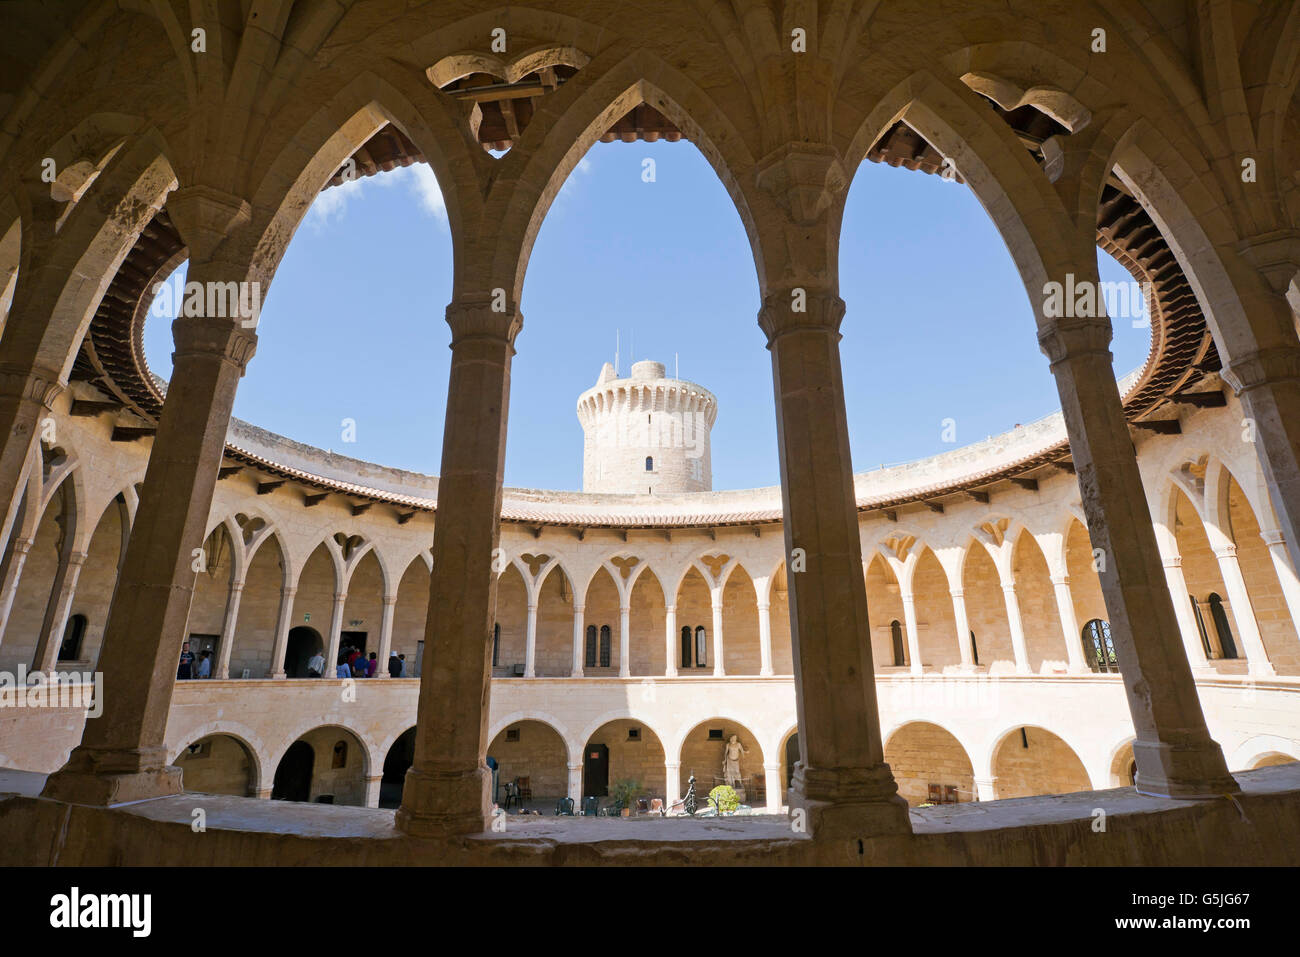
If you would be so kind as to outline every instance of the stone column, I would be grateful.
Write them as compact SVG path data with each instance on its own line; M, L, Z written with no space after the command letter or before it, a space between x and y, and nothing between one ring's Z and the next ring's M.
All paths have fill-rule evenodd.
M439 520L434 526L433 565L442 571L432 577L425 637L426 661L420 685L414 762L406 777L401 807L396 814L396 827L415 836L441 836L482 832L491 825L491 774L484 761L488 737L492 637L497 589L493 560L499 542L501 497L513 342L522 320L511 303L504 312L493 311L499 300L488 292L482 301L461 300L448 306L447 319L452 331L452 351L439 488Z
M665 625L666 659L665 677L675 677L678 673L677 662L680 656L680 647L678 643L676 615L676 606L672 604L665 606Z
M1026 641L1015 588L1014 581L1007 581L1002 583L1002 588L1015 660L1017 674L1026 675L1031 673L1027 653Z
M583 777L583 765L568 765L568 787L567 796L573 800L575 805L575 814L581 814L582 789Z
M916 613L914 596L910 589L906 591L900 590L900 596L903 604L907 645L910 662L910 673L918 676L923 673L923 668L919 646L919 630Z
M1214 673L1213 667L1209 665L1199 629L1181 565L1181 555L1165 556L1163 561L1167 585L1170 593L1188 661L1194 673Z
M798 547L807 557L806 569L789 575L789 600L800 753L790 793L790 805L804 810L813 836L828 838L911 832L907 807L884 760L868 623L866 592L838 343L844 305L835 288L798 286L768 288L759 317L772 357L787 558ZM800 252L818 261L823 252L805 248L826 237L816 235L800 243ZM803 177L802 160L791 157L783 174ZM817 269L799 267L813 280ZM793 243L798 230L786 233Z
M56 668L63 636L70 614L81 570L87 558L86 552L70 552L60 563L49 600L34 657L33 669L48 674Z
M12 362L0 362L0 450L0 542L5 542L14 526L25 489L24 471L34 444L41 432L43 420L51 414L53 403L63 390L58 369Z
M378 659L380 663L376 671L376 677L389 679L388 664L392 648L392 635L397 594L387 595L382 596L381 624L380 641L378 652Z
M0 643L3 640L24 565L31 548L34 543L34 539L20 538L14 541L9 564L6 567L3 581L0 585Z
M780 774L780 764L775 764L764 764L766 807L767 813L780 814L783 805L782 794L784 789Z
M713 643L713 676L718 677L725 676L724 659L722 600L723 589L721 587L711 588Z
M370 808L378 808L381 794L382 774L375 776L370 776L365 779L365 802L364 806Z
M760 648L760 675L767 676L773 675L770 611L770 603L765 600L757 604Z
M1280 531L1272 530L1261 535L1267 546L1295 629L1300 635L1300 580L1291 564L1284 537Z
M332 666L336 668L338 659L341 653L341 632L347 596L347 592L337 592L333 597L327 650L325 655L327 668Z
M680 762L666 761L665 765L666 775L666 793L665 802L666 808L683 797L683 792L680 775Z
M573 658L571 670L571 677L582 677L584 673L584 619L585 605L575 603L573 607Z
M619 676L623 678L630 677L630 606L624 602L620 602L619 666Z
M218 659L214 674L216 679L229 679L229 664L232 652L237 620L245 582L240 580L230 583L219 643Z
M1215 797L1238 791L1218 744L1210 737L1161 567L1159 552L1133 443L1122 408L1110 352L1111 327L1108 318L1057 318L1040 315L1039 340L1056 379L1091 542L1108 558L1101 570L1101 584L1136 735L1133 747L1138 769L1138 790L1144 793L1172 797ZM1080 258L1075 270L1087 282L1097 283L1094 249ZM1070 281L1065 274L1051 277L1065 286Z
M285 679L284 663L287 652L288 635L292 625L293 608L296 594L296 587L282 587L275 637L273 644L271 662L267 677L274 679ZM324 676L333 678L337 665L336 660L326 660Z
M1070 586L1070 578L1066 575L1056 575L1051 577L1067 655L1068 669L1071 674L1085 674L1090 670L1083 656L1081 631L1078 624Z
M950 595L952 600L959 653L961 664L961 673L973 673L975 669L970 642L970 633L969 622L962 589L950 589Z
M1236 544L1227 544L1214 550L1225 585L1247 658L1249 674L1259 676L1274 676L1276 672L1268 657L1236 554Z
M176 793L181 790L181 770L168 765L164 736L195 579L190 557L204 540L237 384L255 348L254 316L208 317L199 315L174 321L173 372L149 460L137 513L105 629L99 663L103 676L105 711L99 719L87 722L82 742L62 769L47 779L44 796L67 802L105 805ZM173 192L166 206L192 252L187 284L203 289L210 283L247 280L247 265L211 261L210 255L232 224L248 221L248 203L200 185ZM187 313L197 304L187 297Z
M535 678L536 637L537 627L537 600L529 600L527 607L525 659L525 669L524 678Z
M974 783L976 791L976 799L981 802L997 800L996 789L997 777L987 777L985 778L974 778Z

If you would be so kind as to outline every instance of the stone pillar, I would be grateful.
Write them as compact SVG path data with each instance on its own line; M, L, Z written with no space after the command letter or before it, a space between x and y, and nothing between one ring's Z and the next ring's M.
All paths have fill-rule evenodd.
M1167 585L1170 593L1188 661L1194 673L1210 674L1214 673L1213 667L1209 665L1199 629L1181 565L1181 555L1166 556L1163 560Z
M1090 670L1083 656L1081 631L1078 624L1070 586L1070 578L1066 575L1055 575L1050 578L1053 585L1067 658L1069 672L1073 674L1086 674Z
M254 317L181 317L174 322L173 372L149 459L139 505L107 621L98 665L103 674L105 711L99 719L87 722L82 741L62 769L47 779L43 796L67 802L106 805L180 792L181 770L168 765L164 736L195 580L190 557L204 540L237 384L255 348ZM249 220L249 204L210 188L195 186L173 192L166 206L192 252L187 284L202 290L209 283L247 280L247 266L212 261L210 254L232 225ZM187 296L186 312L197 304Z
M1218 744L1210 737L1161 567L1159 552L1133 443L1122 408L1109 348L1111 329L1108 318L1057 318L1040 315L1039 340L1056 379L1091 542L1107 559L1099 576L1136 735L1133 748L1138 768L1138 791L1153 795L1190 798L1215 797L1238 791ZM1090 248L1075 267L1085 282L1097 283L1095 250ZM1071 277L1054 276L1064 289Z
M1225 585L1247 658L1249 674L1259 676L1274 676L1276 672L1268 657L1236 554L1236 544L1227 544L1214 549Z
M433 564L441 573L432 576L425 637L425 662L420 686L414 761L406 777L402 802L395 819L398 828L414 836L441 836L482 832L491 825L491 774L484 761L488 737L492 636L498 582L492 563L499 541L502 482L514 338L522 321L512 302L504 312L493 311L499 300L488 292L482 300L453 302L446 311L452 334L452 350L439 487L439 518L434 531Z
M970 632L968 615L964 600L964 591L960 589L950 589L950 595L952 600L959 653L961 662L960 669L962 673L973 673L975 669L970 641Z
M680 648L678 644L676 613L676 606L672 604L665 606L665 626L666 662L665 677L675 677L678 673L677 661L680 655Z
M1284 537L1280 531L1272 530L1261 535L1267 546L1295 629L1300 635L1300 582L1290 561Z
M333 598L327 650L325 655L328 668L333 661L336 668L338 659L341 653L341 632L347 596L346 592L336 592Z
M265 788L249 789L248 797L264 800L270 800L273 793L273 789L269 787Z
M573 800L575 805L575 814L582 814L581 810L583 775L583 765L568 765L568 787L567 796Z
M376 677L389 679L388 664L392 648L392 635L397 594L387 595L382 596L380 644L378 650L379 665L376 671Z
M619 666L619 676L623 678L630 677L630 606L624 602L620 602Z
M757 606L760 648L760 675L767 676L773 675L770 611L770 603L765 600L759 602Z
M216 679L229 679L229 668L240 605L245 582L240 580L230 583L228 595L219 642L218 659L214 674Z
M537 600L529 600L527 607L526 632L525 663L524 678L535 678L536 637L537 627Z
M976 799L981 802L997 800L996 789L997 777L990 777L982 778L976 777L974 781L976 792Z
M725 676L724 659L722 601L723 587L711 588L713 643L713 676L720 677Z
M764 764L766 808L768 813L777 814L781 813L783 803L782 799L783 785L781 778L779 764Z
M1014 581L1004 581L1002 586L1017 674L1028 675L1031 671L1028 660L1026 642Z
M923 673L923 668L919 646L919 630L916 613L914 595L910 590L900 592L904 612L905 626L910 668L910 673L918 676Z
M680 762L666 761L665 765L666 775L666 791L665 804L666 808L682 798L683 792L680 775Z
M267 677L274 679L285 679L284 663L287 652L288 635L292 625L293 608L296 594L296 587L282 587L275 637L273 644L271 662ZM337 665L337 659L325 661L324 677L334 677Z
M25 489L24 471L34 443L41 432L43 420L51 414L53 402L63 391L59 370L24 363L0 362L0 450L0 542L5 542L14 526Z
M21 578L22 571L34 540L26 538L19 538L14 541L10 561L6 567L3 581L0 585L0 642L3 641L13 603Z
M790 793L791 807L804 809L813 837L828 838L911 832L907 807L884 760L867 613L867 601L838 343L844 305L834 288L792 285L767 289L759 318L772 358L787 557L798 547L808 558L806 569L787 576L800 750ZM818 156L788 157L782 175L807 176L802 159L816 165ZM819 230L799 244L799 250L820 263ZM801 273L815 280L817 268L799 266ZM820 226L827 218L823 212L813 220ZM791 229L786 235L793 243L799 232Z
M582 677L584 673L584 619L585 605L575 603L573 607L573 658L571 670L571 677Z
M375 776L370 776L365 779L365 802L364 806L370 808L378 808L381 794L382 774Z
M87 558L86 552L70 552L60 563L49 600L34 657L33 669L48 674L56 668L63 636L70 614L81 570Z

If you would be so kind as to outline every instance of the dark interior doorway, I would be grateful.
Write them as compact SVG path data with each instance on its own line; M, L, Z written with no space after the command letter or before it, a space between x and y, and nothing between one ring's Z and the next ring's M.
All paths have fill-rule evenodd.
M355 648L364 654L367 652L367 637L368 633L365 631L349 631L345 630L341 632L340 641L340 647L350 647Z
M400 806L402 791L406 774L413 763L416 731L413 726L405 732L394 742L385 759L380 789L379 807L394 809Z
M800 760L800 756L798 732L796 732L787 740L785 748L786 766L785 786L787 790L791 787L796 763Z
M583 792L584 796L604 797L608 795L609 756L607 745L601 743L588 743L584 753L584 783Z
M300 626L290 630L287 642L284 669L286 676L290 678L307 678L307 664L314 655L324 652L324 645L320 635L312 627ZM326 674L331 674L330 663L327 662Z
M291 745L277 767L274 778L272 793L272 800L309 801L314 762L314 751L310 745L300 740Z

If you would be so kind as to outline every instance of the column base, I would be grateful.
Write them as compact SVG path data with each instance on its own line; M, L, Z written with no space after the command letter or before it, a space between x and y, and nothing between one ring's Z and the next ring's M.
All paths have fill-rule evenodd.
M872 768L809 769L797 764L789 794L789 803L792 816L802 810L810 833L816 839L836 839L907 835L912 834L907 802L899 794L889 766L883 763Z
M267 672L266 678L271 679L287 679L287 673L283 671L274 672Z
M1136 790L1143 795L1180 799L1216 798L1240 792L1240 787L1228 771L1220 746L1214 741L1202 741L1183 746L1159 742L1143 742L1139 740L1133 743L1133 752L1137 767Z
M41 796L66 803L99 806L109 806L179 794L183 791L180 767L165 765L166 755L162 749L117 750L102 751L79 747L73 751L66 765L48 778Z
M481 766L468 772L421 771L411 767L405 778L401 805L394 818L398 829L414 837L440 838L481 833L491 828L493 803L491 791L492 774L488 768Z

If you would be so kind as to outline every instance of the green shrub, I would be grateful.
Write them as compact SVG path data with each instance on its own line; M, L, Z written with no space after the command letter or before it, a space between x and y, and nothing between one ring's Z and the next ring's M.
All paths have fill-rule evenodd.
M734 813L738 808L740 803L734 788L728 785L720 785L715 787L709 792L708 799L709 805L720 814L727 814Z
M635 780L628 779L615 783L610 790L610 795L613 799L616 807L620 810L633 807L636 799L641 793L641 785Z

